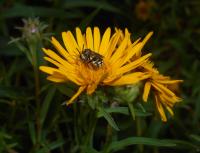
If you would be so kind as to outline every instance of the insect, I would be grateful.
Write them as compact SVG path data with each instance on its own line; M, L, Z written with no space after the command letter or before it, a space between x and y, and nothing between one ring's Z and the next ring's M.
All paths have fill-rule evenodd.
M103 56L89 49L85 49L81 52L83 53L80 53L80 58L82 61L90 66L95 69L100 68L103 64Z

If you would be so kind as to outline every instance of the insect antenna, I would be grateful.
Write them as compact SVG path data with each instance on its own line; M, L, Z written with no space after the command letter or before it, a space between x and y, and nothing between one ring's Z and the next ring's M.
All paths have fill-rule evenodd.
M81 55L81 53L82 52L84 48L84 43L81 51L81 52L78 50L78 48L75 49L78 51L79 55Z
M75 49L78 51L79 55L82 53L78 50L78 48Z
M77 55L71 55L71 58L74 57L73 59L76 59L77 57ZM76 49L78 52L78 53L80 57L81 53L77 47ZM84 43L83 46L84 48Z

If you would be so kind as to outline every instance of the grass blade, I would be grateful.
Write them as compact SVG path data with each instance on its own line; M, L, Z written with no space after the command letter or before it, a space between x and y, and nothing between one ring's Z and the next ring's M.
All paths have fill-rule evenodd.
M119 129L116 123L110 114L106 112L103 108L99 107L98 109L100 114L101 113L104 118L108 121L109 125L115 129L115 130L119 131Z
M128 138L121 140L113 142L111 144L108 149L108 152L116 151L121 150L126 147L132 145L140 144L153 146L162 147L172 147L176 146L176 144L172 142L169 141L171 140L162 140L153 138L139 137L130 137L132 138Z

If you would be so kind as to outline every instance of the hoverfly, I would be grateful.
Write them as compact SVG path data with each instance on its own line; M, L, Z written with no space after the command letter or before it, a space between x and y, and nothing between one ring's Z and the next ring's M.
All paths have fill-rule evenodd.
M80 54L80 58L83 62L84 63L88 64L90 66L95 69L96 69L100 68L103 64L103 56L89 49L84 49Z

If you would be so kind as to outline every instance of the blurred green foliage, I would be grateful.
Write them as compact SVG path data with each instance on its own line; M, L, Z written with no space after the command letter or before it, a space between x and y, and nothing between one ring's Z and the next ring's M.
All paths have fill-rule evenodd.
M118 0L113 1L105 0L45 0L39 1L35 0L31 1L27 0L1 0L0 3L0 152L17 153L17 152L44 153L50 152L73 153L82 151L82 153L95 153L126 152L139 153L143 152L164 153L172 152L177 153L181 153L186 152L191 153L200 152L200 52L200 1L196 0L170 0L166 1L156 0L126 0L122 1ZM13 43L9 44L11 37L22 37L21 31L15 28L23 26L22 18L39 17L40 21L48 25L46 29L45 33L51 33L59 39L61 31L72 30L78 26L83 30L88 26L99 26L102 31L108 26L112 28L116 27L123 28L127 27L132 33L133 40L141 36L145 36L149 30L154 30L154 35L147 44L144 51L151 52L156 65L162 73L184 81L181 87L181 97L185 100L175 107L175 116L166 123L162 123L158 118L153 118L149 110L153 109L148 104L138 103L142 99L136 98L136 108L118 107L117 109L111 108L105 109L99 108L98 116L99 122L95 123L94 115L83 102L77 103L70 107L66 107L61 104L74 93L75 86L70 84L61 86L53 85L45 80L45 74L39 74L41 91L38 93L41 99L39 104L35 103L35 84L33 72L36 69L30 63L25 54ZM90 107L95 108L95 104L99 101L103 101L106 97L101 93L97 93L101 99L95 99L95 97L82 97L83 100L87 99ZM40 46L49 46L48 35L46 35L47 40L42 40L35 51L42 52ZM94 124L97 124L96 129L92 129ZM132 116L128 116L130 108L131 112ZM107 125L107 121L111 125L114 129ZM106 140L108 145L103 145ZM135 114L136 120L132 118ZM83 116L88 116L88 120Z

